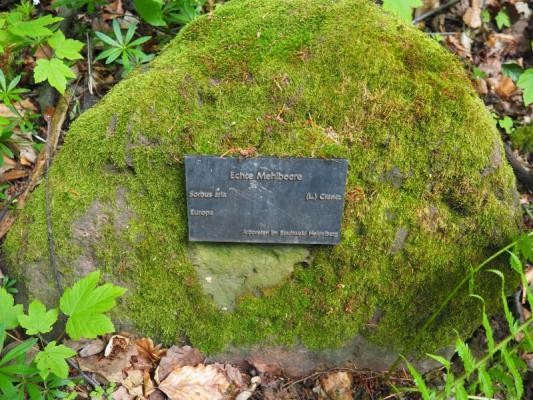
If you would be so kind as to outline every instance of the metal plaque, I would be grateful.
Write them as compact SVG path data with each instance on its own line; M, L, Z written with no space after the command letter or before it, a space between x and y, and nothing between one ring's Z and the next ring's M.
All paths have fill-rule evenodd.
M346 183L347 163L345 159L275 158L226 158L206 156L186 156L185 161L189 241L309 244L323 244L332 245L339 242Z

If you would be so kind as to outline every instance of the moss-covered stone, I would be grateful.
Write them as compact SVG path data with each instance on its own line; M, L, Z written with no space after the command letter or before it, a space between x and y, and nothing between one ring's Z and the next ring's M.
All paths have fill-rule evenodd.
M188 25L147 69L136 72L115 87L97 106L83 114L72 126L51 170L52 222L63 286L94 268L103 269L107 278L130 288L115 316L119 322L135 325L139 331L171 343L184 337L209 354L229 346L300 344L312 349L339 347L361 334L382 348L424 350L448 344L457 331L467 334L476 326L477 304L460 292L417 344L412 342L419 328L471 267L514 238L520 227L513 172L502 160L503 149L495 125L475 93L459 62L424 34L397 21L366 0L234 0ZM185 154L224 154L232 149L254 147L261 156L345 157L350 161L341 242L338 246L285 247L281 246L201 245L190 247L187 240L183 158ZM5 242L4 250L11 273L24 281L31 297L53 293L54 282L48 264L44 187L37 188ZM499 284L488 275L479 280L478 290L486 296ZM210 289L205 283L211 272L230 286L224 291ZM261 267L260 277L252 270Z

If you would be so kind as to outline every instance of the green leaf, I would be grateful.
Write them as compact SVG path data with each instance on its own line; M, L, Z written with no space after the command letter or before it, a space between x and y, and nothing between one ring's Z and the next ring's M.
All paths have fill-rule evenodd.
M503 63L502 66L502 74L510 78L514 81L517 81L523 72L524 71L522 67L516 63L513 62L509 63Z
M510 310L507 300L505 292L505 278L502 272L497 270L490 269L487 271L494 273L499 276L502 282L500 295L502 304L504 309L504 314L506 318L509 328L510 332L514 335L516 331L517 327L517 323L515 319Z
M163 11L162 13L163 1L161 0L134 0L134 6L139 15L148 23L154 26L167 26L166 22L163 20Z
M392 13L396 15L406 22L411 22L412 18L413 8L421 7L423 4L421 0L383 0L383 9Z
M7 354L0 359L0 365L5 365L10 361L18 358L25 355L31 347L32 347L37 343L37 339L29 339L19 344L8 352Z
M526 261L533 262L533 235L529 235L523 234L519 240L516 246L516 250Z
M8 27L8 31L14 35L18 36L27 37L33 38L44 37L52 35L52 31L45 27L59 21L60 21L64 18L58 17L54 17L49 14L45 15L45 16L34 19L27 21L18 21L12 24Z
M6 329L14 329L19 325L18 320L19 315L23 314L23 306L19 304L14 305L14 299L12 295L4 288L0 288L0 324L4 324Z
M468 377L474 371L476 362L474 357L471 351L466 343L459 338L457 338L456 343L456 349L459 356L463 362L464 368Z
M481 296L477 295L470 295L475 298L476 298L481 301L483 306L482 313L482 324L485 330L488 348L491 355L493 355L495 351L495 344L493 332L488 316L486 312L484 299Z
M495 18L496 23L498 27L500 30L504 27L510 27L511 25L509 16L503 7L498 13Z
M121 45L116 41L109 36L101 32L95 32L95 35L101 40L105 43L111 46L121 48Z
M66 331L72 338L76 340L82 337L87 338L94 338L99 335L115 331L111 320L103 314L113 308L116 304L115 299L123 294L127 290L111 284L107 284L97 287L98 282L100 278L100 272L96 271L91 273L84 278L77 282L70 288L66 289L60 300L60 308L62 312L69 316L66 327Z
M18 320L21 326L26 329L26 335L35 335L41 333L47 333L51 331L53 324L57 321L58 315L58 309L52 309L47 312L44 304L37 300L34 300L29 306L28 311L28 315L23 314L18 316Z
M83 57L80 52L84 45L83 42L71 39L66 39L63 33L59 30L49 38L47 42L54 50L57 57L72 60L82 59Z
M523 384L522 376L517 368L513 359L506 348L502 348L501 353L502 357L507 367L511 373L514 379L514 385L516 393L517 398L521 400L524 389Z
M431 400L432 397L430 391L421 375L414 367L406 358L402 356L408 368L410 373L412 376L414 380L418 390L419 390L423 400Z
M525 105L527 106L533 102L533 68L529 68L521 75L517 82L517 86L521 88L523 92L523 100Z
M514 123L514 122L512 118L508 116L506 116L503 118L498 120L498 125L503 129L504 129L507 134L511 134L513 132L514 128L513 129Z
M39 59L34 70L34 78L36 83L38 83L47 80L49 84L58 90L62 95L66 88L67 78L75 78L75 74L70 69L64 62L57 58L53 58L49 60L45 59Z
M451 365L450 361L445 358L444 357L432 354L427 354L427 356L433 359L438 362L446 368L446 370L449 370L451 366Z
M65 378L68 376L69 368L67 363L65 360L76 355L76 352L69 348L63 345L56 346L56 341L51 341L42 351L38 353L35 359L39 373L43 379L46 379L50 373L55 375L60 378Z
M478 369L478 380L480 384L481 390L482 390L484 395L490 398L492 398L494 394L494 391L492 381L489 374L486 371L483 366Z

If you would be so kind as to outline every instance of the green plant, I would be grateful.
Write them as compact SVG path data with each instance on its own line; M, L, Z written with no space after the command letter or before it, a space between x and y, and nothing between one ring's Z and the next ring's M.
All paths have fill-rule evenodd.
M63 18L53 16L49 14L33 18L34 7L27 1L23 1L18 7L6 14L0 15L0 52L8 55L10 60L28 50L34 51L40 48L47 57L38 60L34 70L34 78L36 83L46 81L61 93L65 92L67 79L76 77L69 67L68 62L83 58L80 53L84 45L81 41L66 38L60 30L58 24ZM49 54L48 48L53 49L53 54ZM15 81L15 87L18 82L16 77L11 82Z
M383 0L383 9L392 13L396 15L400 18L406 22L410 22L412 19L413 9L422 6L423 4L421 0Z
M533 102L533 68L529 68L522 73L517 80L517 86L521 88L523 92L523 100L525 105L527 106Z
M17 280L10 277L6 275L4 275L2 279L2 283L1 287L5 289L8 293L13 294L14 294L18 293L18 289L16 288L16 284ZM6 184L4 185L0 185L0 189L4 188L5 189L9 187L9 186L10 185Z
M51 5L55 8L62 7L75 10L80 10L85 6L89 12L94 12L97 6L105 4L107 2L104 0L57 0Z
M168 1L158 0L134 0L134 5L137 12L145 21L154 26L165 26L174 24L181 25L185 25L198 17L201 13L206 0L172 0Z
M414 379L417 389L425 400L447 399L453 397L459 400L470 398L491 398L495 397L520 400L524 392L522 376L527 367L520 357L521 352L533 352L533 316L522 322L515 319L508 305L504 287L504 276L502 272L497 270L487 270L499 276L502 282L501 297L504 313L510 333L502 340L496 343L485 307L485 303L482 297L475 294L470 295L480 301L482 306L482 325L486 335L487 349L486 353L480 357L475 357L467 344L458 336L456 342L455 349L462 362L463 372L458 375L453 371L451 362L444 358L433 354L427 354L443 366L445 375L443 388L432 388L408 361L404 359L408 368ZM533 308L533 295L524 272L523 260L529 262L533 261L533 235L523 236L514 247L513 251L508 251L510 257L509 263L513 271L521 277L523 295L527 300L529 306Z
M0 357L0 394L2 399L24 399L27 395L31 400L40 399L74 398L75 394L67 392L75 384L68 378L69 372L68 360L77 353L66 346L55 341L46 342L40 335L51 331L58 320L59 310L55 308L49 310L38 300L34 300L29 306L26 315L22 305L16 304L8 286L0 288L0 355L7 336L19 343ZM114 326L105 313L116 305L116 298L124 293L125 289L109 284L98 285L100 278L100 272L95 270L66 290L60 298L60 310L67 315L66 333L72 338L94 338L98 334L114 332ZM23 328L29 339L22 341L7 331L19 327ZM39 340L45 344L38 347Z
M505 116L505 117L498 120L498 124L507 134L511 134L514 130L514 122L512 118L508 116Z
M511 25L510 19L508 13L503 7L498 13L495 18L495 21L497 26L500 30L504 27L510 27Z
M113 38L101 32L95 32L98 38L108 46L108 47L97 56L96 60L105 59L106 65L116 61L116 62L123 65L125 74L126 74L136 65L150 61L154 55L147 55L142 51L140 46L151 38L147 35L133 40L137 25L130 25L124 37L117 21L114 19L112 25L115 37Z
M105 388L101 386L96 387L94 390L89 393L91 400L100 400L109 399L113 398L111 396L115 390L116 386L115 382L110 384L110 385Z

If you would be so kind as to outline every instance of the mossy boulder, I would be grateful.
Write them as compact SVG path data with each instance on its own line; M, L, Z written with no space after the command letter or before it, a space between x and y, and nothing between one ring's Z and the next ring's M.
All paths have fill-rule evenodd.
M93 269L102 269L107 279L129 288L114 316L117 324L170 343L186 339L209 355L228 349L270 348L301 349L334 362L348 359L361 361L359 367L389 364L395 351L422 351L442 347L452 342L456 331L468 335L476 326L479 307L461 291L417 343L412 342L420 327L470 269L518 234L520 216L513 174L507 164L495 125L475 93L459 62L425 35L391 17L366 0L234 0L189 24L147 68L141 68L115 87L98 105L84 113L72 126L50 172L52 226L62 283L64 287ZM196 244L188 242L183 156L187 154L221 155L254 148L258 156L348 158L349 164L341 243L335 246ZM38 187L3 245L8 271L23 282L26 295L53 303L57 293L48 255L44 186ZM479 280L477 291L489 297L500 285L488 275ZM323 349L349 349L343 354Z

